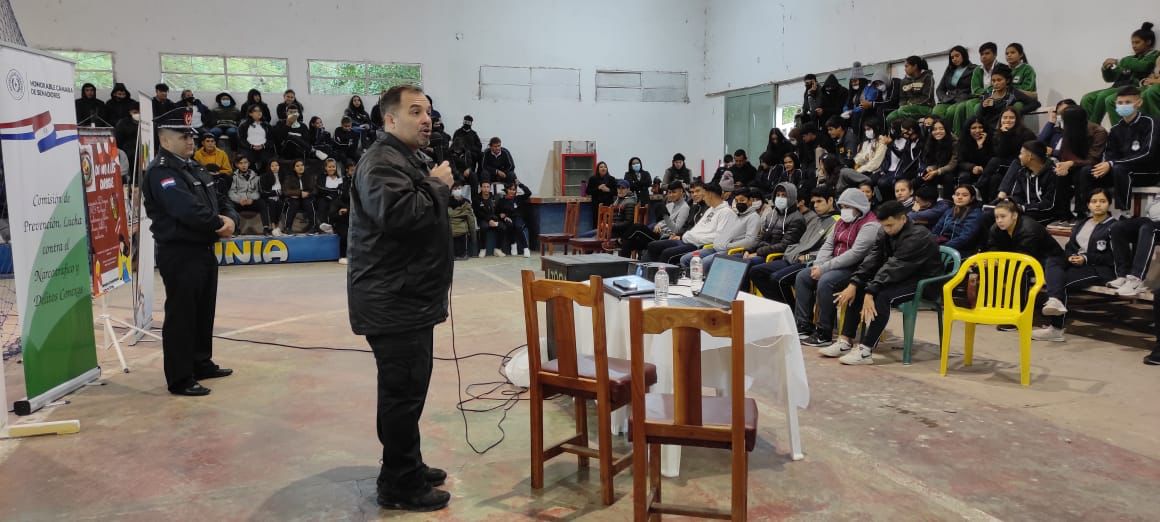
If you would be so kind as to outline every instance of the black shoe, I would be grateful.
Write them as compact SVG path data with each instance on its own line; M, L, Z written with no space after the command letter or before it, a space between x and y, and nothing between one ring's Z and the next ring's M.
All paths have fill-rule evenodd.
M1146 356L1143 360L1144 364L1149 365L1160 365L1160 347L1152 351L1150 355Z
M187 386L175 388L170 388L169 392L174 395L187 396L205 396L211 393L210 389L204 387L196 382L194 382Z
M439 468L427 467L424 473L424 478L428 485L435 487L441 486L444 484L447 477L447 473Z
M439 510L447 507L450 497L448 492L429 487L425 489L410 493L401 493L390 491L379 491L377 498L378 504L385 509L389 509L419 512L427 512Z
M1016 325L1000 325L996 327L996 329L1001 332L1008 332L1015 331L1018 329Z
M217 367L211 369L203 370L195 372L195 376L198 380L226 377L232 375L233 371L232 369Z
M824 337L818 334L814 334L800 343L807 346L816 347L821 347L828 346L833 343L832 339L828 337Z

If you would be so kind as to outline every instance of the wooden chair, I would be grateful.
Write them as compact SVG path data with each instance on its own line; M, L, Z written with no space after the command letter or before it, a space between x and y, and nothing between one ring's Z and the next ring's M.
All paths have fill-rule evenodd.
M563 247L565 256L568 252L568 242L575 237L578 232L580 205L578 202L570 202L566 204L565 210L564 233L539 234L538 239L540 246L540 255L553 254L557 244Z
M601 205L598 210L597 232L595 237L587 238L573 238L567 242L569 250L583 254L604 252L604 243L611 239L611 235L613 216L613 212L611 206Z
M522 281L530 373L531 433L531 480L533 489L542 489L544 462L563 453L576 454L579 459L579 467L588 468L589 458L599 459L602 499L605 505L613 504L613 476L631 464L632 453L616 457L612 452L611 427L611 412L628 404L632 398L632 381L639 378L643 389L657 383L656 366L641 364L640 377L632 377L632 367L627 360L607 357L606 345L603 283L600 276L592 276L587 284L583 283L541 279L536 281L531 270L523 270ZM543 398L557 394L568 395L574 397L576 434L550 447L544 448L543 423ZM537 302L544 302L552 312L553 330L557 359L541 364ZM590 308L592 312L593 356L577 355L574 316L574 305ZM595 399L597 408L598 448L590 448L587 428L587 400Z
M647 224L649 208L647 204L639 204L635 206L634 212L633 223L636 224Z
M731 311L703 308L654 307L644 311L641 298L635 298L630 302L631 356L633 376L632 405L629 436L633 444L634 520L642 522L660 514L670 514L721 519L746 520L747 502L748 452L752 451L756 441L757 409L755 400L744 397L744 301L734 301ZM732 503L729 511L662 503L660 472L660 444L672 444L727 449L731 451L732 471ZM702 397L701 342L702 333L731 339L731 382L729 397ZM648 371L644 361L644 335L662 333L672 329L674 394L648 393L638 377Z

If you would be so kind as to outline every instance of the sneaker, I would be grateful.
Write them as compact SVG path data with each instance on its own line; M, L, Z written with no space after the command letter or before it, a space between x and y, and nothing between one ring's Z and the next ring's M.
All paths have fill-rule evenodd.
M1034 329L1031 336L1032 340L1043 341L1063 342L1065 341L1063 328L1056 328L1052 326L1048 326L1040 328Z
M327 223L321 223L318 228L323 232L328 234L333 233L333 227L331 224Z
M511 255L513 256L517 256L519 255L519 251L517 246L513 245L511 249Z
M1149 365L1160 365L1160 348L1157 348L1152 351L1150 355L1146 356L1143 360L1144 364Z
M386 509L391 509L418 512L427 512L439 510L447 507L450 497L448 492L429 487L413 493L405 493L379 490L377 497L377 501L380 506Z
M1017 325L997 325L996 330L1002 332L1008 332L1017 331Z
M478 258L485 258L486 256L486 252L482 251L478 253Z
M1061 316L1066 314L1068 310L1064 304L1057 298L1051 297L1046 302L1042 310L1042 314L1045 316Z
M284 234L280 227L274 227L272 231L272 235L275 237L280 237L284 236Z
M852 348L851 344L848 340L839 339L833 343L820 349L819 353L826 357L838 357L849 352Z
M271 236L272 234L272 230L269 228L264 228L263 231L263 235L266 236Z
M820 335L815 333L800 343L807 346L816 347L825 347L833 343L832 339Z
M1126 282L1116 291L1117 295L1127 297L1133 297L1145 290L1144 289L1141 280L1135 276L1130 275L1126 277Z
M1127 277L1119 277L1109 282L1108 282L1106 286L1116 289L1121 288L1127 281Z
M858 350L853 350L839 358L839 360L842 364L849 365L866 365L873 364L872 350L868 347L864 345L860 345Z
M524 252L524 257L526 258L530 258L531 256L531 254L530 249L525 249Z
M495 256L500 257L506 257L506 255L503 250L496 250L495 252Z
M348 259L345 257L343 257L338 259L338 264L343 265L347 265L348 263Z

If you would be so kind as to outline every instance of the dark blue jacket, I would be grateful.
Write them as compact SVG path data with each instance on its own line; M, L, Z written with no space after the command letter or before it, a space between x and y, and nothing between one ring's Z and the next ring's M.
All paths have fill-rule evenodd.
M934 226L932 232L936 237L946 238L940 243L962 253L975 252L979 236L979 232L983 223L983 211L977 206L968 211L962 218L956 220L953 210L946 212L941 219Z

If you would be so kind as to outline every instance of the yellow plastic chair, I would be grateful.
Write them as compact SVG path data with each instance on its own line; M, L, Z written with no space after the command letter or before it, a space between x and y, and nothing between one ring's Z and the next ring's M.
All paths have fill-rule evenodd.
M738 255L746 253L746 249L739 247L728 250L727 255L732 256ZM768 263L783 256L783 253L773 253L766 256L765 262ZM749 289L749 293L756 296L764 297L751 281Z
M1043 269L1039 262L1029 255L1007 252L986 252L972 256L963 262L955 277L943 286L943 326L941 338L941 352L940 375L945 376L947 372L949 350L953 321L965 322L965 333L963 365L970 366L973 361L973 344L976 324L1016 324L1019 333L1020 349L1021 385L1030 386L1030 355L1032 323L1036 298L1045 281ZM975 308L961 308L955 305L951 293L967 276L974 267L978 270L978 295ZM1022 292L1029 270L1035 278L1024 303Z

